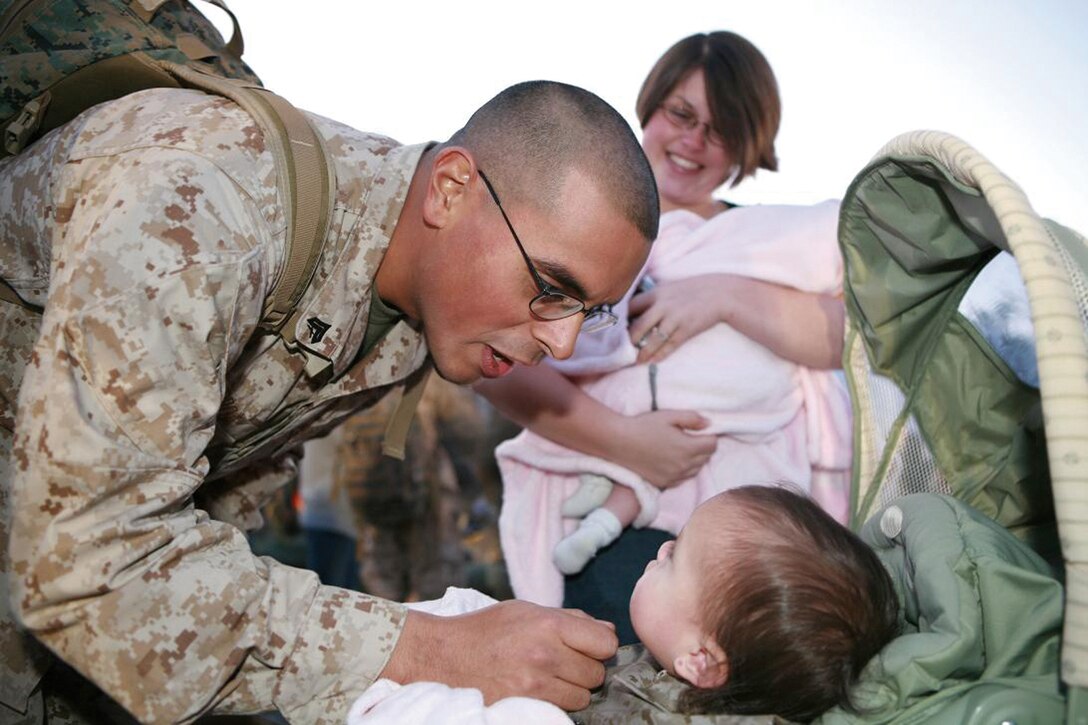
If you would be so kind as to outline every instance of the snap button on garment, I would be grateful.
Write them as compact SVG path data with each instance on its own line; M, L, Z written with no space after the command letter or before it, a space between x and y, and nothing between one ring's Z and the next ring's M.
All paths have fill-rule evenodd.
M902 528L903 516L902 510L897 506L890 506L884 512L881 517L880 524L881 531L889 538L894 538L900 534Z

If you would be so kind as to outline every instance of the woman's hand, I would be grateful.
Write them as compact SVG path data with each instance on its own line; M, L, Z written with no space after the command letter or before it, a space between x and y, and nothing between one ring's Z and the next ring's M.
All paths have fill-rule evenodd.
M630 314L633 319L629 331L632 343L640 348L638 363L657 362L664 359L688 339L722 321L723 298L728 294L725 274L707 274L659 284L648 291L635 295L630 302Z
M517 368L505 377L477 383L475 387L508 417L548 439L577 451L608 460L630 469L658 488L669 488L691 477L704 465L716 448L717 436L691 434L708 426L708 421L694 411L663 410L632 416L623 415L603 405L553 368L542 365L535 368Z
M708 421L693 411L662 410L626 417L619 423L615 449L611 456L612 460L637 473L657 488L668 489L695 475L707 462L717 448L717 437L712 435L698 435L691 432L700 430L708 426Z
M831 295L805 292L772 283L724 273L715 273L662 283L647 292L635 295L630 301L630 315L635 318L629 327L632 343L640 348L639 363L659 362L692 337L719 322L727 324L785 360L814 369L832 369L841 367L845 319L845 308L841 298Z

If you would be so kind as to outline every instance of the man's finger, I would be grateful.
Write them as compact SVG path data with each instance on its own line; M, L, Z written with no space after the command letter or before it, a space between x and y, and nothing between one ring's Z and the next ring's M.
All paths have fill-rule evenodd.
M597 621L592 616L580 609L572 608L565 608L561 610L568 614L582 618Z
M586 619L575 617L568 618L563 624L560 635L563 643L572 649L596 660L604 660L614 655L618 646L618 639L613 628L587 616Z
M590 695L589 688L579 687L558 679L554 679L540 687L538 692L534 692L531 696L550 702L569 712L584 709L590 703Z
M606 670L605 666L601 660L581 655L576 659L565 663L559 674L559 678L574 686L588 689L592 689L601 685L604 681Z
M615 624L611 621L596 618L580 609L570 608L564 608L562 611L575 616L602 624L608 627L615 632Z

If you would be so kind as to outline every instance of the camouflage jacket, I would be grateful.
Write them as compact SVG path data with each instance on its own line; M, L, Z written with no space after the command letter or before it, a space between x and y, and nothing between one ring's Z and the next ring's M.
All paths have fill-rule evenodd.
M689 685L661 669L642 645L631 645L620 648L609 666L605 684L593 694L590 704L586 709L570 714L576 725L629 725L633 723L643 723L648 725L783 725L789 722L770 715L751 716L718 714L685 715L679 713L679 700Z
M281 338L256 331L264 303L284 262L285 211L277 194L275 163L251 118L226 99L186 90L156 88L96 107L0 167L0 275L24 300L45 309L40 317L0 300L0 509L11 530L9 593L25 625L52 650L145 722L190 720L203 711L234 712L278 709L294 722L342 722L351 703L382 670L404 624L403 606L319 584L315 575L252 556L241 529L259 524L258 506L294 472L288 451L398 386L426 364L423 336L401 321L365 358L355 360L367 323L373 278L390 240L422 150L314 117L336 168L337 186L329 236L295 331L300 342L329 363L318 375L307 373L305 355L289 352ZM27 663L5 653L0 699L25 698L36 678ZM0 648L15 646L5 605L0 608Z

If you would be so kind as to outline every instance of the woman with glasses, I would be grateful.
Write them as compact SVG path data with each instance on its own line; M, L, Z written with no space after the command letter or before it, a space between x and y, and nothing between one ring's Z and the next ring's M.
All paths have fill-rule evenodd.
M578 608L616 623L621 644L635 640L626 607L634 584L660 545L675 536L697 505L725 488L787 480L811 492L842 519L850 457L850 410L844 384L829 370L840 367L844 318L841 285L842 266L836 241L837 201L810 206L736 206L714 196L722 185L732 188L761 169L777 170L774 143L781 115L776 77L759 49L737 34L721 31L687 37L668 50L651 70L639 94L636 108L643 130L642 145L656 178L662 214L659 234L639 283L612 311L622 324L580 337L573 359L551 365L521 369L500 381L487 381L478 388L509 416L530 429L496 449L504 477L504 506L500 526L512 584L517 597Z

